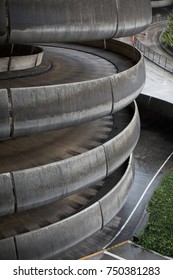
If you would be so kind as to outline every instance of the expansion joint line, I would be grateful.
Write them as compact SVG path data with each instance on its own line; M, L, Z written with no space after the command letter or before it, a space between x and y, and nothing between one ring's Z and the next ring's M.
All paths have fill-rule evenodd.
M109 78L110 85L111 89L112 99L112 107L110 113L111 116L113 114L114 106L114 99L113 88L112 83L110 77Z
M13 172L10 172L10 177L12 185L13 194L14 204L14 213L18 212L17 211L17 200L16 193L15 184Z
M104 144L102 145L104 152L105 157L106 169L106 174L105 179L108 175L108 161L106 156L106 152L105 149Z
M8 95L8 100L9 116L10 132L10 137L13 137L14 133L14 122L13 109L12 100L11 93L11 89L7 89Z
M17 241L15 236L13 236L14 243L16 256L16 259L19 260L19 256L18 251Z
M103 213L100 201L98 200L100 210L102 223L101 228L102 230L104 226L104 220Z
M115 0L116 8L116 12L115 13L117 16L117 23L116 30L113 36L112 35L112 39L114 36L115 38L118 31L119 23L119 18L118 5L117 0Z

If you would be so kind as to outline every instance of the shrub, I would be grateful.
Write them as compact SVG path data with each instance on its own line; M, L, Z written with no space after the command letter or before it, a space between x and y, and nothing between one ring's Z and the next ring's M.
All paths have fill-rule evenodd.
M166 27L161 36L162 43L166 45L167 46L171 46L169 47L173 48L173 13L172 13L169 18L167 27Z
M149 219L146 227L143 232L139 233L139 239L138 243L144 247L155 251L166 256L173 257L173 168L165 177L158 188L155 191L148 205Z

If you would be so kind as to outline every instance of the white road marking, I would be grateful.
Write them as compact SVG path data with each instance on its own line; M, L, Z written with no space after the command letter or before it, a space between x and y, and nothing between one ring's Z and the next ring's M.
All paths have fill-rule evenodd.
M138 201L136 205L132 211L128 218L125 222L124 224L112 240L105 246L102 248L104 249L108 247L121 233L128 223L132 217L142 200L152 184L155 179L166 164L173 155L173 152L172 152L165 161L156 173L152 179L149 183L142 195Z
M107 251L105 251L104 254L107 255L108 255L116 259L121 260L125 260L125 258L123 258L115 254L111 253Z

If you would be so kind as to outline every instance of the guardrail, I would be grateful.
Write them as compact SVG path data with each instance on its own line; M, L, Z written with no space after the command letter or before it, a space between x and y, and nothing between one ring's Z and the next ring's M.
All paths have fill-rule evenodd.
M156 15L152 17L152 24L155 23L163 21L168 20L169 16L169 14L164 14L166 15Z
M144 55L146 57L157 65L166 70L172 73L173 73L173 65L170 64L168 58L158 53L150 48L146 46L140 41L135 37L134 42L134 46L141 51Z

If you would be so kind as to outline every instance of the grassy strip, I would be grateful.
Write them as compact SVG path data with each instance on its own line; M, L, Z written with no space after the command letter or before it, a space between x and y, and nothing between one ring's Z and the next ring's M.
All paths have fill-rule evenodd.
M149 220L146 227L143 232L139 233L139 239L138 243L144 247L155 251L166 256L173 257L173 169L172 168L168 174L165 177L159 186L155 191L149 203L147 211L149 212Z

